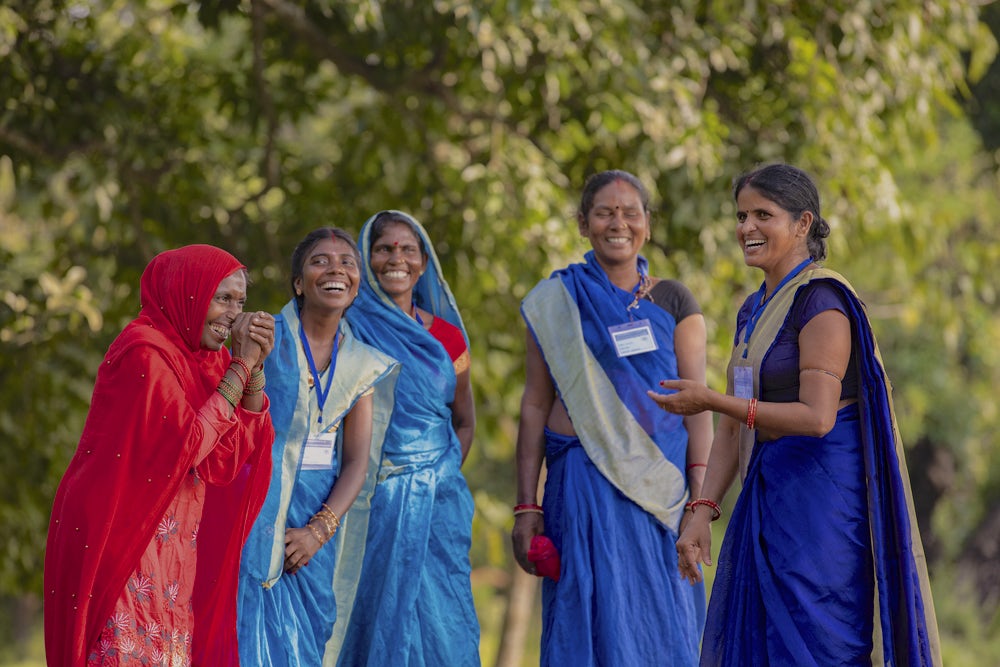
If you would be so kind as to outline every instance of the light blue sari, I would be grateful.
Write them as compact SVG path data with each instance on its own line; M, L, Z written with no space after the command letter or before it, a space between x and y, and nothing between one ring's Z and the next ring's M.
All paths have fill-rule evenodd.
M660 349L618 358L607 327L629 321L627 307L634 295L614 286L589 251L584 264L574 264L538 284L522 303L522 313L536 341L578 436L573 437L546 431L545 531L561 553L562 574L559 581L544 580L541 665L571 665L575 667L667 665L690 666L696 664L705 607L704 585L691 586L679 576L675 546L680 520L688 493L686 478L687 433L681 417L664 412L644 393L663 379L678 377L673 337L675 318L648 300L640 300L633 317L649 320ZM645 258L639 258L639 270L645 272Z
M383 292L370 267L371 219L363 226L359 239L365 279L358 297L347 316L358 337L399 360L402 366L395 394L395 406L384 444L382 465L372 504L371 519L356 603L346 628L338 665L387 667L396 665L464 667L479 664L479 628L471 590L469 553L474 503L461 470L461 447L452 426L451 402L457 381L452 361L443 346ZM418 222L412 220L429 255L427 270L414 287L415 304L465 331L452 295L443 278L429 238Z
M241 664L265 667L334 665L333 634L338 605L350 611L356 589L357 573L349 557L341 568L343 556L358 550L365 540L369 504L381 451L382 437L391 412L393 388L398 367L394 360L356 339L343 319L339 328L342 335L329 394L324 405L322 425L317 424L319 414L315 391L307 386L310 371L299 337L299 320L295 301L290 301L276 318L274 349L265 362L268 395L276 436L272 451L273 469L268 495L243 550L238 599L238 630ZM342 434L338 426L360 397L374 390L372 447L369 479L349 511L345 514L335 538L320 549L305 568L290 576L283 572L286 527L304 527L327 499L338 474ZM306 437L320 431L337 431L337 458L329 469L303 469L301 462Z

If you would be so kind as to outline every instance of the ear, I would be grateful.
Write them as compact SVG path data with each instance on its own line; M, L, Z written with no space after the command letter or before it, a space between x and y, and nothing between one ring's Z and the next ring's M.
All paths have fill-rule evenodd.
M802 213L800 217L796 222L796 230L799 235L803 236L807 236L812 223L814 219L813 213L807 210Z
M301 277L295 279L293 283L296 296L302 296L302 281Z

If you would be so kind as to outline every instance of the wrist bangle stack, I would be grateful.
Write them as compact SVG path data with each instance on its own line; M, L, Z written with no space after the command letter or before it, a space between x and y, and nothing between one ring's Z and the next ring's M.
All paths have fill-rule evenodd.
M685 504L685 510L694 513L698 505L703 505L709 507L712 512L712 516L711 520L714 521L721 517L721 509L719 505L713 501L707 498L699 498Z
M746 425L748 429L754 429L758 399L756 398L749 399L747 412Z
M216 389L230 404L234 409L239 402L242 392L238 386L224 374Z
M515 517L524 514L531 513L544 514L542 507L540 505L533 503L526 503L524 504L518 504L514 506L513 513Z
M308 527L322 546L333 537L340 525L340 519L337 515L326 503L322 503L322 509L313 516L308 523ZM326 535L324 537L316 525L321 525L325 529Z
M263 391L265 384L265 376L262 367L254 370L244 388L244 395L249 396L253 396L259 394Z
M245 385L250 382L251 375L251 371L250 367L245 360L239 357L232 357L230 361L230 366L236 373L239 380ZM237 369L241 370L245 373L241 376ZM236 368L233 368L234 364Z

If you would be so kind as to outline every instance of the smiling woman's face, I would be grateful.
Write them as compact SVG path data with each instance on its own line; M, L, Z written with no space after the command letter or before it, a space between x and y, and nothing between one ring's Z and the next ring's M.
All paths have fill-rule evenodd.
M231 274L221 281L209 303L206 319L201 339L201 347L214 351L218 351L228 338L236 316L242 312L246 301L246 290L247 286L245 272L241 269Z
M420 240L406 223L392 223L387 226L381 235L372 244L370 266L382 289L393 299L410 293L426 268L427 259L422 252Z
M743 251L745 263L749 266L760 268L767 274L783 275L809 254L806 242L809 224L804 215L797 220L793 218L792 214L751 186L746 186L737 195L737 239Z
M302 274L295 282L295 290L302 295L302 310L317 308L343 311L352 303L358 292L360 281L360 271L354 249L350 244L337 236L317 241L305 256L302 268Z

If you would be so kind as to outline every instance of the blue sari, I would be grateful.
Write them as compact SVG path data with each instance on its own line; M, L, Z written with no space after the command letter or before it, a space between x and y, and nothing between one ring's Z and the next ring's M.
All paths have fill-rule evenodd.
M395 405L383 448L383 459L372 504L370 529L362 558L359 592L339 650L339 665L382 667L395 665L464 667L479 665L479 627L472 596L470 559L473 501L461 469L461 447L452 425L451 399L455 392L457 374L443 345L385 295L370 268L371 219L363 227L359 237L365 279L358 297L347 316L358 337L402 362L395 396ZM465 331L451 292L442 277L428 234L409 215L428 253L428 267L414 289L415 304Z
M675 546L684 503L688 497L686 477L687 436L682 417L664 412L644 393L665 378L678 378L673 336L676 323L672 315L645 299L632 312L636 320L648 319L660 349L618 358L607 327L627 322L634 295L614 286L589 251L584 264L573 264L537 285L522 303L522 313L542 354L577 435L573 437L546 431L545 531L560 552L562 567L560 581L544 580L541 664L581 667L605 665L695 665L705 609L704 585L691 586L679 576ZM639 258L640 272L645 272L645 258Z
M273 468L267 497L243 550L238 599L238 633L241 664L265 667L334 665L334 653L329 649L339 605L350 610L355 590L356 573L339 571L339 557L364 542L368 515L368 505L381 449L380 445L391 408L391 396L398 366L395 361L356 339L345 321L341 321L341 341L333 371L334 375L319 425L316 393L308 385L310 370L299 338L299 320L295 301L290 301L276 318L275 347L265 362L267 389L276 436L272 452ZM371 477L346 515L334 539L320 549L306 567L287 577L283 569L286 527L304 527L326 501L338 474L342 433L338 427L360 397L374 390ZM337 432L337 453L332 467L325 469L302 469L301 462L306 437L320 430Z
M859 370L859 402L840 409L834 428L824 437L786 436L770 441L752 441L744 482L725 535L709 607L701 665L726 665L940 665L940 653L925 561L916 526L902 450L892 408L890 388L863 304L843 278L831 271L820 269L806 272L788 285L783 299L769 305L749 342L749 361L758 367L786 317L797 289L811 280L826 280L840 291L847 305Z

